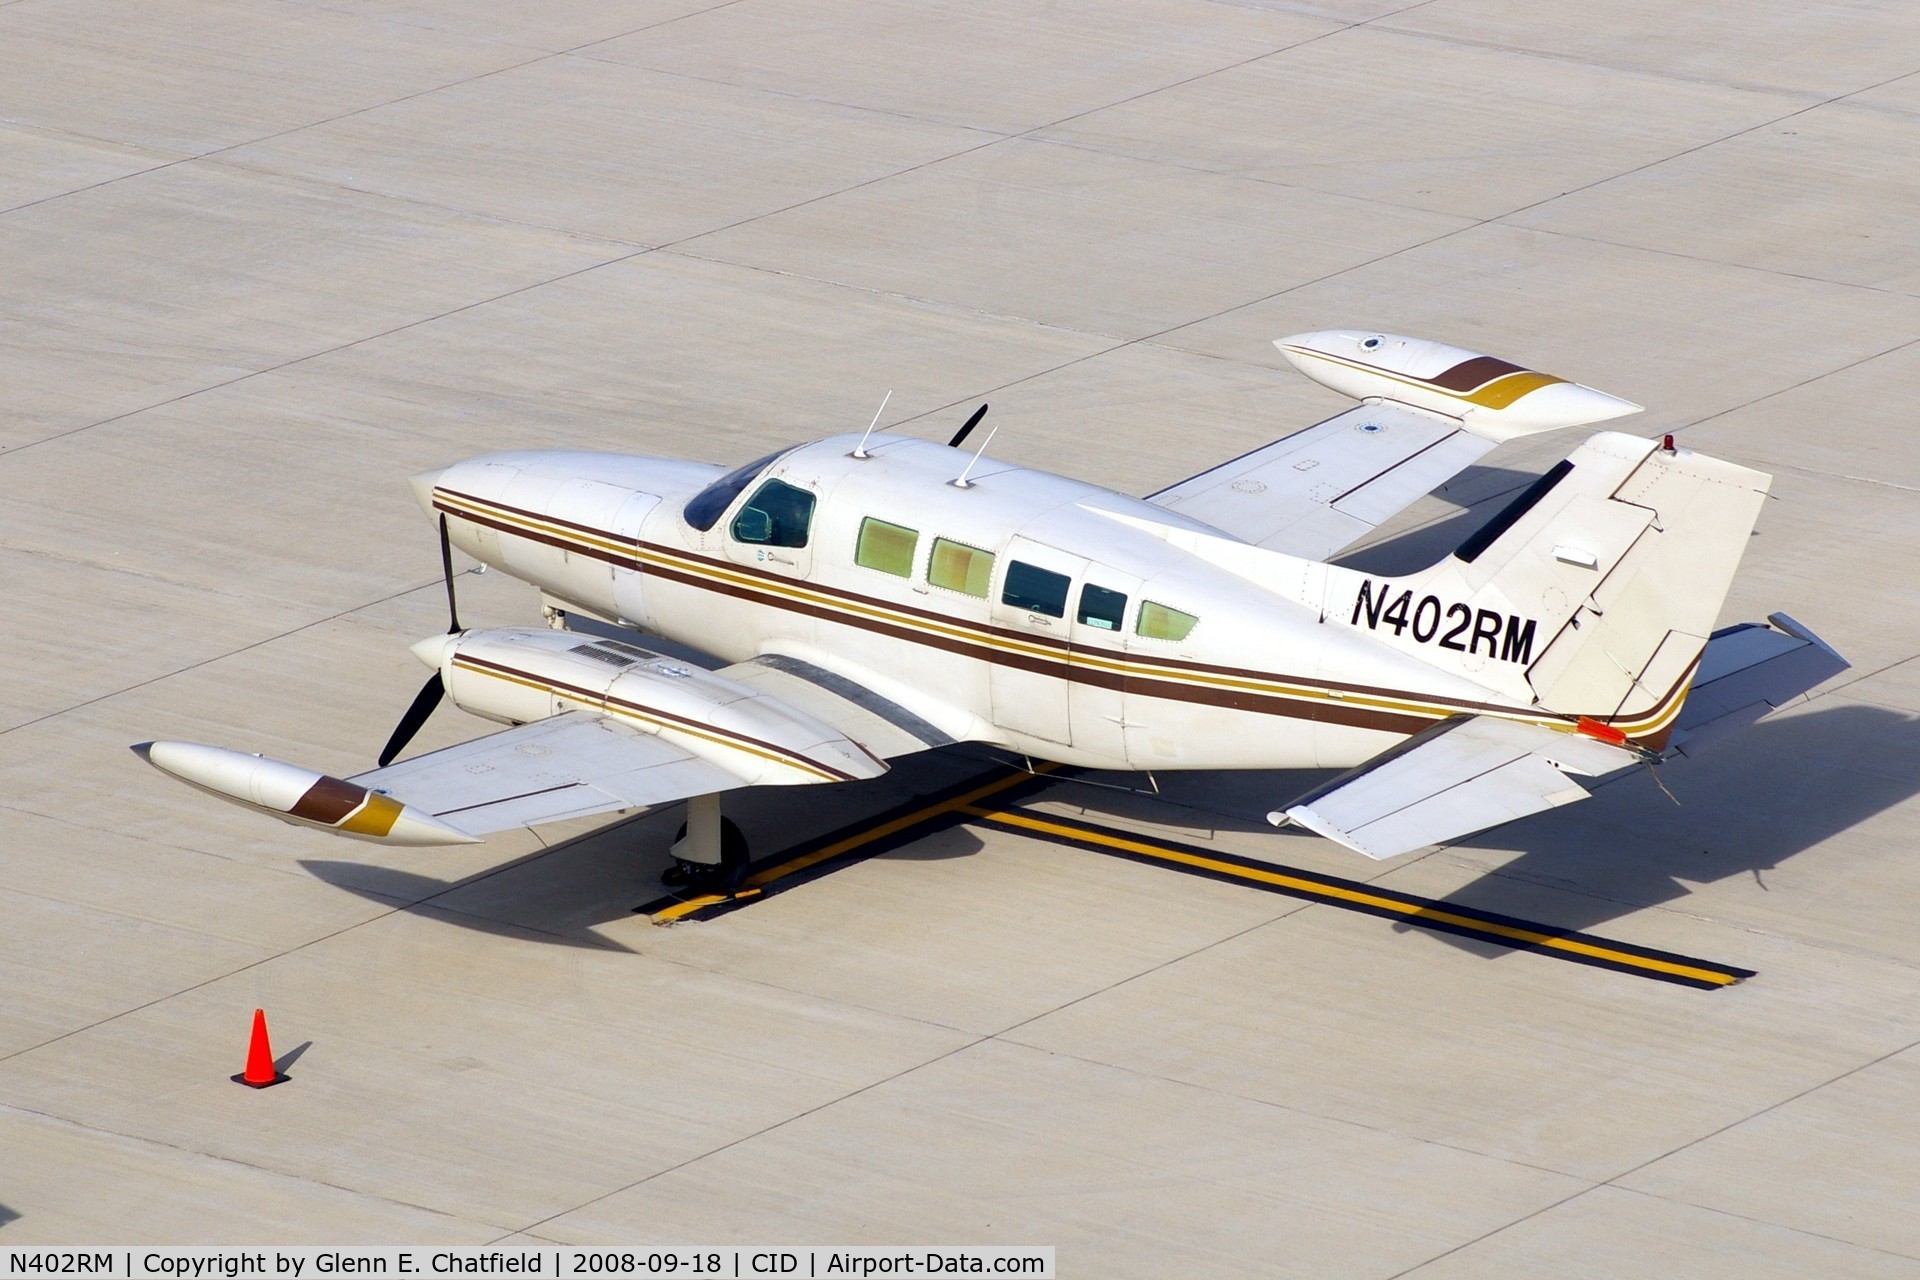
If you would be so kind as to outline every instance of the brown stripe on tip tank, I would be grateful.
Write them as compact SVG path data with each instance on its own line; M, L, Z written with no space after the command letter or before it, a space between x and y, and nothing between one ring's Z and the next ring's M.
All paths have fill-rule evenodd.
M1431 384L1449 391L1464 394L1472 391L1499 377L1529 371L1522 367L1492 356L1479 356L1455 365L1438 375L1425 380Z
M362 787L328 776L321 776L300 798L289 811L292 816L333 826L360 806L368 793Z

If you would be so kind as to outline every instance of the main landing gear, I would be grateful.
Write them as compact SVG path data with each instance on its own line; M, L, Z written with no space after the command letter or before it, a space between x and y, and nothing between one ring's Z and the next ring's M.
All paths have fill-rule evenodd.
M723 817L718 794L693 797L688 802L687 822L680 827L671 850L676 862L662 874L662 882L673 888L684 888L700 893L732 895L744 880L750 860L747 844L738 826Z

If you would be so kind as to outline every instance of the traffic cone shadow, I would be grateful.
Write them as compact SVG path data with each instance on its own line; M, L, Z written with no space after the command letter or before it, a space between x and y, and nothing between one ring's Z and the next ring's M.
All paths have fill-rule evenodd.
M270 1045L264 1011L256 1008L254 1016L246 1066L242 1073L231 1077L233 1081L257 1089L264 1089L287 1081L291 1078L277 1069Z

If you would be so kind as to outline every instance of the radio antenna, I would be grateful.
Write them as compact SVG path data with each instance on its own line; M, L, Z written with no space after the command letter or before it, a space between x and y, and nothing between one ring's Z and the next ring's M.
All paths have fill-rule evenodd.
M865 445L887 404L890 400L891 388L885 395L881 404L851 456L857 459L865 459L870 456L865 449Z
M997 432L997 425L990 430L988 435L974 456L969 462L959 478L952 482L955 487L963 489L973 487L967 477Z

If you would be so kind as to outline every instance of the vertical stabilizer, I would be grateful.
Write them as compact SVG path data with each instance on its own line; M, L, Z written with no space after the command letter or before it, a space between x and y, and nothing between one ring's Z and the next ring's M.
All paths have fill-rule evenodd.
M1390 580L1336 567L1328 570L1326 620L1347 625L1521 702L1557 714L1603 721L1650 747L1663 745L1729 587L1771 479L1759 471L1623 434L1602 431L1575 450L1443 562L1418 574Z

